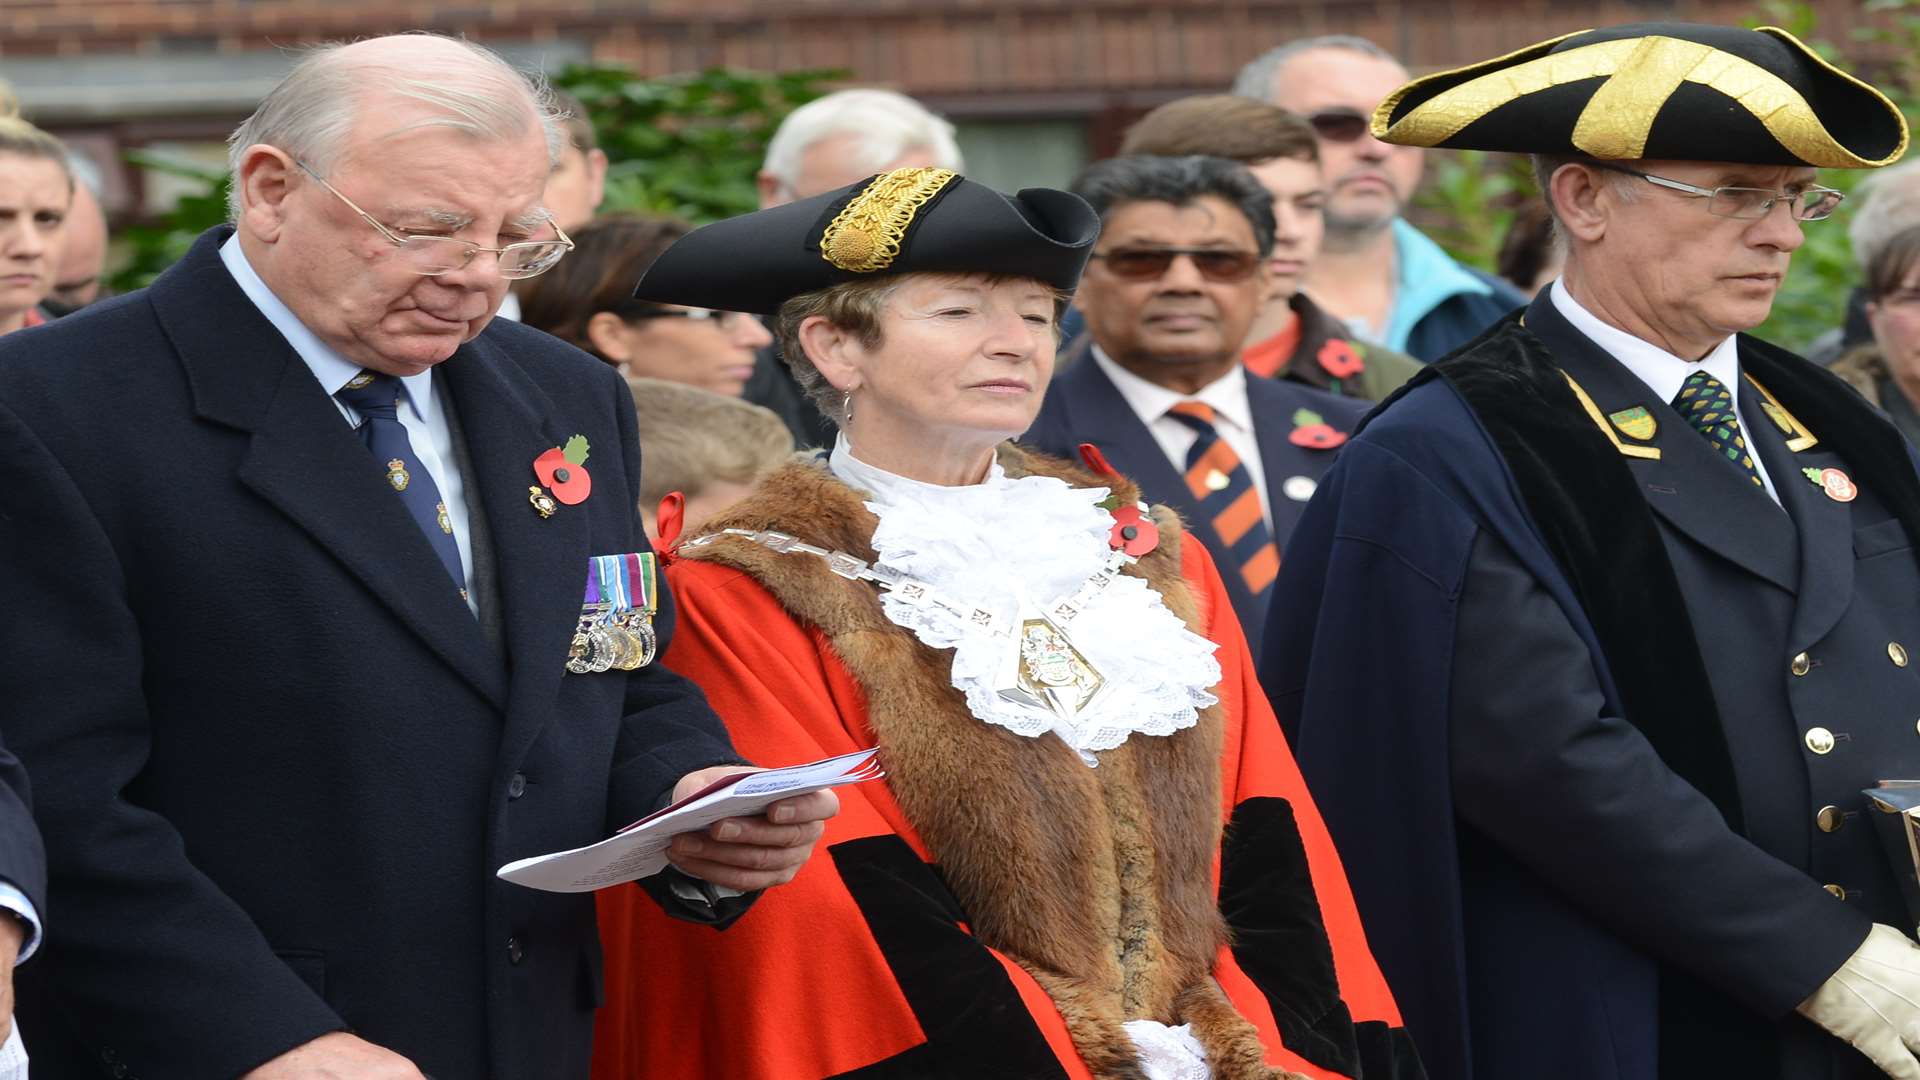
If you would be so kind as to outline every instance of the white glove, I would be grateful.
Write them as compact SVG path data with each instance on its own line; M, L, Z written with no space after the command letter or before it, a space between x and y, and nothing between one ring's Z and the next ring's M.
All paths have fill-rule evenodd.
M1798 1012L1868 1056L1883 1072L1897 1080L1920 1080L1920 975L1920 947L1896 928L1874 923L1861 947L1815 993L1797 1007Z

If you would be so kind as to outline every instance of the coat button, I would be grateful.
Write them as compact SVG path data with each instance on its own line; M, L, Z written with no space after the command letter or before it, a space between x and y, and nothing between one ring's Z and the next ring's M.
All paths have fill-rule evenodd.
M1805 735L1805 744L1810 751L1819 755L1827 754L1833 749L1835 742L1833 734L1827 729L1823 727L1815 727L1808 730Z
M1845 823L1845 813L1835 806L1830 805L1820 808L1816 815L1816 822L1821 831L1828 833L1833 833L1839 831Z
M510 779L507 789L507 793L510 800L516 800L525 794L527 782L524 774L516 772Z
M524 947L517 937L509 937L507 944L507 954L510 964L518 966L523 960L525 953Z
M1811 665L1809 654L1802 652L1792 658L1790 669L1794 676L1805 676L1810 671Z
M1847 897L1847 890L1842 886L1835 884L1828 884L1822 887L1829 893L1838 899L1845 900Z
M1887 646L1887 655L1894 665L1898 667L1907 667L1909 660L1907 650L1898 642L1889 642Z

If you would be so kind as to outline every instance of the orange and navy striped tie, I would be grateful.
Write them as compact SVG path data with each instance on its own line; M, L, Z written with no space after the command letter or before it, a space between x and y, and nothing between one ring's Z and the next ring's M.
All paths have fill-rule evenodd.
M1224 547L1223 572L1237 572L1253 597L1262 597L1278 575L1280 559L1248 468L1215 427L1216 411L1200 401L1183 401L1172 406L1166 415L1193 429L1197 437L1186 459L1185 480L1199 509L1199 516L1210 524Z

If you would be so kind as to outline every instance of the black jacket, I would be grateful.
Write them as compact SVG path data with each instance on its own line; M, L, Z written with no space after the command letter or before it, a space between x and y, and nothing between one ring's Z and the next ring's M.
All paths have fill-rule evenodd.
M345 1028L406 1055L439 1079L584 1077L600 978L593 897L535 892L498 881L493 870L517 857L590 843L651 810L687 771L738 759L697 688L657 666L627 676L562 674L590 556L646 549L636 514L639 455L630 396L612 369L541 333L499 320L440 367L469 499L483 620L474 619L384 477L305 364L241 292L217 254L227 228L212 230L152 287L0 343L0 729L39 777L36 809L52 855L47 952L21 971L20 1018L39 1076L232 1077L322 1033ZM534 457L578 432L591 442L592 496L543 520L528 503ZM673 613L667 604L659 617L663 652Z

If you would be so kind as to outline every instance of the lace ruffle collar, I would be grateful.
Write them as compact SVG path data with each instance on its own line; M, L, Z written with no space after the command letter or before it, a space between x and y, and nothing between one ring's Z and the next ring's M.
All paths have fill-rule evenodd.
M965 605L991 611L1000 622L1014 621L1074 592L1109 565L1113 517L1098 504L1111 494L1104 488L1076 488L1059 479L1045 476L1008 477L996 460L982 484L949 487L910 480L860 461L843 435L828 459L835 476L868 496L865 504L879 519L872 541L878 567L918 579ZM1015 642L891 593L882 593L884 615L932 648L954 650L950 679L976 718L1032 738L1052 731L1093 765L1095 752L1118 746L1132 734L1165 735L1195 725L1198 710L1212 704L1220 673L1213 642L1191 632L1143 579L1119 574L1071 624L1070 644L1101 677L1100 691L1070 720L998 692Z

